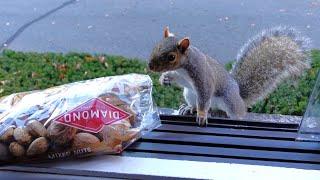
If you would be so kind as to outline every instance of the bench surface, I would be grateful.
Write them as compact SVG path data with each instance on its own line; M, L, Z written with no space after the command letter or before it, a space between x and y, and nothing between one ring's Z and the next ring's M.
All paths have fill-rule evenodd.
M209 119L209 123L208 127L204 128L197 127L195 121L194 117L161 115L162 122L162 126L155 130L147 134L138 142L129 147L123 154L129 156L154 157L168 159L179 159L212 162L221 162L247 164L287 167L310 169L320 169L320 143L316 142L306 142L296 141L299 124L291 123L277 123L222 119Z

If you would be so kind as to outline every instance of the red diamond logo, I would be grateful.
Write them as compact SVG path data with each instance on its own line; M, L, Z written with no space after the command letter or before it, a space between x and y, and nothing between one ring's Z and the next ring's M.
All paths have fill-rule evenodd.
M94 98L65 113L62 114L55 118L54 121L68 126L95 133L99 132L103 127L105 125L111 124L111 123L128 118L130 114L108 103L97 98Z

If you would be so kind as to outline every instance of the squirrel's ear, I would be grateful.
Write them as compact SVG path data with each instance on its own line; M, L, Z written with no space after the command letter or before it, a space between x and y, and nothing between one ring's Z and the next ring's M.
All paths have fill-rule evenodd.
M164 30L164 38L171 37L175 35L171 33L170 34L169 28L167 25Z
M187 37L186 37L182 39L178 42L178 47L181 52L184 53L188 48L190 44L189 38Z
M170 33L169 31L169 27L167 25L164 30L164 38L165 38L169 37Z

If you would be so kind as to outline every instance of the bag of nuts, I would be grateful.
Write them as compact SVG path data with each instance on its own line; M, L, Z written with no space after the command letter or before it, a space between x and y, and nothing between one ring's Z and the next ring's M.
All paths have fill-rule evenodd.
M96 154L113 154L122 152L126 147L135 141L145 133L159 126L160 122L157 111L152 100L152 82L149 76L136 74L130 74L126 75L106 77L72 83L43 90L19 93L7 96L0 99L0 162L10 162L37 159L55 159L79 156L86 156Z

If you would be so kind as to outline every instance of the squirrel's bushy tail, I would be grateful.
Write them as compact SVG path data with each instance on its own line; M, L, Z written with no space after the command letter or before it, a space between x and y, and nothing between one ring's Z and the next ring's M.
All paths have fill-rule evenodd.
M253 105L255 103L259 100L263 99L277 87L277 85L287 78L299 76L310 66L309 49L310 39L302 36L294 29L290 27L277 27L267 30L265 30L247 42L238 53L237 61L233 67L231 73L239 85L241 98L243 98L247 106Z

